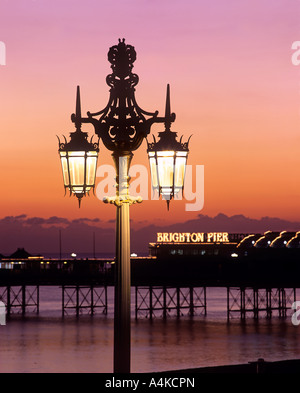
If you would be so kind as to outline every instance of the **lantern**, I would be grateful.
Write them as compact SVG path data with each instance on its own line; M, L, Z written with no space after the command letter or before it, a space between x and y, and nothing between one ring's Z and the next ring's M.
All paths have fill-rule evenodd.
M189 150L188 147L189 140L185 143L181 143L182 137L179 142L177 139L177 133L170 130L172 116L170 112L170 89L168 84L167 93L165 123L165 131L158 133L160 140L156 141L155 137L153 136L154 143L148 143L148 153L151 175L152 185L153 189L157 190L159 195L167 201L168 209L170 201L173 197L183 190L187 158Z
M76 196L78 199L80 207L82 197L86 195L92 188L94 190L99 148L99 143L93 143L92 138L89 143L87 133L81 131L81 120L80 97L79 86L77 90L76 114L74 120L76 127L76 131L70 134L70 139L69 143L64 136L65 143L59 141L59 153L61 161L64 184L65 190L69 189L70 193Z

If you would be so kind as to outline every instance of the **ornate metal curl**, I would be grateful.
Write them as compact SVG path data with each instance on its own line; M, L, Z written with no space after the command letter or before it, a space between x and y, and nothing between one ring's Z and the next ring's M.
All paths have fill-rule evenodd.
M137 74L132 73L133 65L136 59L136 52L133 46L125 44L125 39L119 39L118 45L113 46L109 49L108 56L108 60L111 64L112 74L107 76L106 81L110 89L110 97L107 105L103 110L93 113L87 112L87 118L81 118L81 123L89 123L93 124L96 134L102 139L103 143L107 149L121 154L125 152L136 150L147 136L153 123L164 123L166 118L158 117L158 111L152 112L148 112L139 107L135 98L135 86L139 83L139 78ZM173 113L170 119L175 120L175 116ZM75 115L72 115L72 121L75 121Z
M142 203L142 199L140 196L136 197L133 197L129 195L124 196L106 197L103 198L103 202L109 204L113 204L116 206L120 206L124 203L129 203L130 205L138 203Z

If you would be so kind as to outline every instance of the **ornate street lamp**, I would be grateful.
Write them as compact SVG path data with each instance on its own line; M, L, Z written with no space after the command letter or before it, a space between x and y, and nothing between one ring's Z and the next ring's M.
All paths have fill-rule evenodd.
M157 142L153 134L153 143L148 143L148 154L150 166L152 185L153 189L167 201L168 211L170 201L173 197L183 190L186 165L188 153L189 151L188 146L190 138L187 142L183 143L181 142L182 138L178 142L176 138L178 133L171 131L171 122L175 120L174 114L171 115L170 106L170 87L168 84L167 91L165 119L165 130L159 133L160 140Z
M59 137L59 153L61 161L64 184L65 190L70 190L70 195L74 195L78 198L79 206L80 207L82 197L86 195L92 189L94 190L98 155L99 149L99 141L96 143L87 140L87 133L81 132L81 116L80 93L79 87L77 87L76 114L72 118L76 127L76 131L70 134L70 139L69 143L64 136L65 142L60 142Z
M87 134L81 132L81 123L89 123L94 126L95 132L108 150L112 151L112 155L116 169L116 196L105 198L104 202L114 204L116 208L116 259L114 337L114 372L130 373L130 334L131 312L130 247L130 230L129 207L132 203L140 202L140 198L134 198L129 195L129 169L133 154L150 132L151 126L155 123L164 123L166 127L165 132L160 133L160 141L148 146L149 158L153 158L150 153L154 153L154 158L158 166L157 178L160 192L165 198L167 194L173 197L183 185L184 173L184 168L188 151L188 144L182 144L176 141L176 133L170 132L170 125L175 119L175 114L170 113L169 87L168 89L166 117L158 117L158 112L147 112L139 107L135 98L135 88L139 80L138 76L132 72L133 64L136 59L136 53L134 47L126 44L124 39L109 49L108 58L113 72L107 76L106 81L110 88L110 94L108 103L105 108L95 113L87 112L87 117L81 117L79 88L77 94L76 114L71 117L76 127L76 131L71 134L71 141L67 143L60 143L59 151L62 162L65 186L80 199L94 186L97 156L99 149L98 145L87 141ZM172 151L171 162L176 166L170 184L163 181L164 168L170 165L169 156L161 156L161 152Z

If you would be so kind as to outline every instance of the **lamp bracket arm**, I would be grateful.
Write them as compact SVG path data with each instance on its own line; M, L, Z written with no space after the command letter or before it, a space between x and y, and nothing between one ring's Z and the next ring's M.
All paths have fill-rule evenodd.
M153 122L154 123L165 123L167 120L171 122L174 122L176 118L176 114L174 113L171 114L169 119L165 117L156 117Z
M113 94L110 94L109 100L105 108L95 113L87 112L87 116L90 118L95 117L93 116L98 116L103 114L103 116L101 116L101 118L107 114L111 106L114 99Z
M138 105L134 94L133 93L131 98L134 106L139 114L142 114L147 116L151 116L155 118L157 117L159 112L157 111L153 112L149 112L144 110Z

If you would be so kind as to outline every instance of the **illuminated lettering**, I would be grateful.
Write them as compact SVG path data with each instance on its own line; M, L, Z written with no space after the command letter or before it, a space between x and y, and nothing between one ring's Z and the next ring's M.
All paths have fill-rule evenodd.
M179 233L175 233L157 233L157 242L160 243L162 242L167 243L191 243L189 242L196 243L203 243L207 242L212 243L229 243L229 234L226 232L214 232L206 233Z
M191 241L195 243L198 242L204 242L204 233L192 233L191 236Z
M197 242L197 234L196 233L192 233L191 236L191 241L193 242Z
M198 242L204 242L204 233L199 233L197 234Z
M223 242L229 242L228 233L223 233Z
M163 241L163 234L161 233L157 233L157 241L158 243Z
M184 233L180 233L179 236L179 242L185 242L185 234Z
M217 233L217 242L222 242L223 240L223 233Z
M173 242L178 242L179 234L178 233L174 233L173 236Z
M213 241L211 239L213 238L214 234L215 233L208 233L207 236L207 241L209 242Z

